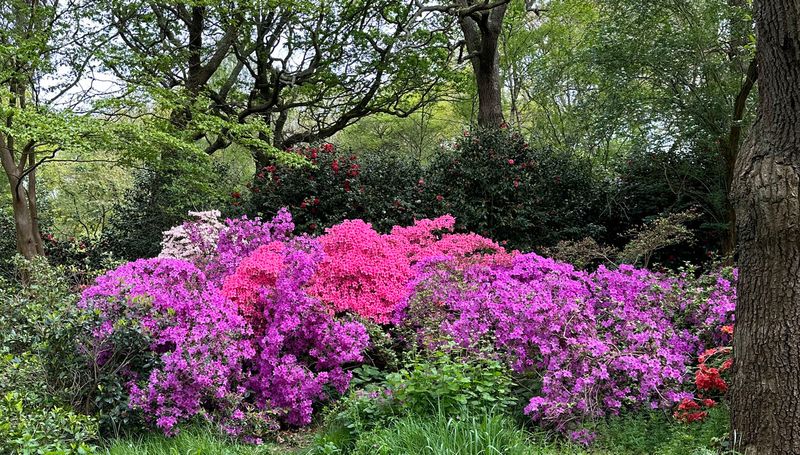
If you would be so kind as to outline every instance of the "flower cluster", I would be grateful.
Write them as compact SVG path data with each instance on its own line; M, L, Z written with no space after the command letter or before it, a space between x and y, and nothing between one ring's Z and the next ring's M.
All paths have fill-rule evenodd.
M257 403L261 406L279 410L289 424L304 425L310 423L313 403L324 398L323 387L329 385L342 394L349 385L350 373L343 369L343 365L363 361L362 353L369 341L365 328L359 323L336 319L326 306L307 292L307 284L313 275L322 256L320 245L312 240L300 238L281 252L283 265L273 285L259 287L260 292L257 298L263 315L256 337L255 371L249 387L255 391Z
M204 212L189 212L189 215L197 219L189 221L163 232L162 249L159 257L182 259L195 263L199 263L207 258L207 254L216 248L219 234L225 226L223 222L219 220L221 213L216 210Z
M328 229L319 239L325 254L311 287L311 292L332 305L336 311L350 311L378 323L387 323L409 293L408 284L416 273L413 267L417 262L434 257L441 257L469 263L510 257L501 246L490 240L475 234L453 234L454 218L448 215L430 220L418 220L410 227L394 227L390 234L378 234L371 225L360 220L345 221Z
M419 299L433 301L442 309L438 314L439 330L463 347L478 349L488 345L517 372L538 377L538 389L524 410L534 419L563 431L568 429L568 422L616 414L627 407L669 408L691 395L680 390L688 379L687 370L702 347L698 336L676 324L675 299L687 294L678 279L627 266L612 271L602 267L592 274L578 271L571 266L532 254L521 254L514 257L510 265L481 266L459 271L445 261L427 263L414 283L415 292L406 303L409 308L419 308ZM417 323L416 318L410 317L407 322Z
M129 372L131 406L144 410L167 433L173 432L175 425L205 410L226 421L237 408L235 396L242 396L248 375L243 366L255 355L248 338L249 330L233 304L208 284L204 274L190 263L179 259L159 258L136 261L126 264L98 278L96 284L83 292L81 306L100 313L102 324L95 333L100 343L113 343L117 331L132 330L146 337L151 351L157 359L156 365L147 370ZM228 422L234 428L234 422Z

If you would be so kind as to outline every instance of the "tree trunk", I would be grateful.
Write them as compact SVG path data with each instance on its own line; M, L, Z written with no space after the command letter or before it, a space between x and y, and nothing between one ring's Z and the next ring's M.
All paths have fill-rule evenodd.
M740 269L734 345L735 367L732 395L732 434L735 449L747 454L800 454L800 0L756 0L755 7L759 77L759 95L757 119L737 161L733 195L736 211Z
M483 127L499 128L504 122L504 117L502 109L499 69L499 55L495 45L494 49L488 48L484 48L477 62L473 64L475 75L478 94L479 107L478 112L478 124Z
M0 138L0 153L2 153L2 162L10 187L12 198L12 207L15 224L15 231L17 250L22 256L29 259L43 253L41 238L37 231L38 225L30 209L36 210L36 202L28 199L29 193L23 185L16 185L19 180L17 168L5 141Z
M478 125L487 128L497 128L505 123L502 107L499 56L499 39L502 28L502 24L508 5L503 4L482 12L460 18L459 23L465 38L465 42L475 77L478 94Z

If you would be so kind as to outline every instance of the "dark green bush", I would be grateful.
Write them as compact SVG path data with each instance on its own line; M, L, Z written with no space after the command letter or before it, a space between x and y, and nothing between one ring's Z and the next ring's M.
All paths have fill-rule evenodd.
M595 222L600 209L601 195L599 182L593 175L591 163L579 157L545 149L538 150L530 149L520 135L504 129L478 131L457 140L453 147L435 156L426 172L422 199L429 215L449 213L456 217L457 228L478 233L496 240L506 242L509 247L526 250L553 245L563 239L577 239L602 233L603 228Z
M621 247L631 240L625 234L659 218L694 209L698 216L687 225L696 240L692 245L679 245L659 251L653 262L676 264L689 260L699 263L705 261L711 252L719 251L727 234L728 224L726 206L725 171L721 159L713 154L689 150L679 153L668 151L636 151L614 163L613 172L617 177L606 184L607 205L601 221L606 227L607 236L595 238L600 242Z
M315 232L347 219L362 219L371 223L378 231L386 231L396 224L406 225L413 221L418 193L419 165L411 159L387 153L378 153L361 156L345 151L337 150L330 144L324 144L320 147L303 147L295 150L310 161L311 165L301 166L274 164L259 170L252 186L247 211L255 215L270 216L282 207L288 207L300 232Z

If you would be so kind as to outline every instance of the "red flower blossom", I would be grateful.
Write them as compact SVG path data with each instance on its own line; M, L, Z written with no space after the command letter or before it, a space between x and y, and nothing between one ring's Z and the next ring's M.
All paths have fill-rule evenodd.
M322 145L322 149L324 151L322 152L329 153L333 152L334 148L334 146L330 143L326 143Z
M242 195L238 192L232 192L231 195L231 197L235 199L239 199L241 196Z
M436 200L440 202L443 200L443 196L440 194L436 196Z
M731 358L729 358L724 361L720 368L720 371L724 371L729 369L732 367L733 363L733 359Z
M709 391L718 391L724 394L728 389L728 385L721 376L719 368L712 368L708 367L704 364L701 364L699 369L696 373L695 378L695 384L698 390Z
M676 411L673 415L677 420L687 423L703 420L707 415L707 411L701 411L698 403L692 399L686 398L680 402Z
M331 167L334 172L337 173L339 172L339 164L338 160L334 160L331 164Z

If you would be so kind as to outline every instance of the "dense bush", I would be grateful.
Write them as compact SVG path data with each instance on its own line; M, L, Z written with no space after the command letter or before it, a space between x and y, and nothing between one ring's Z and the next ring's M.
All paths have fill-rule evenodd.
M23 269L31 279L26 286L10 283L0 287L0 300L5 305L0 315L0 453L90 453L98 435L98 420L87 414L94 414L98 409L96 399L102 394L97 391L98 379L104 372L92 369L82 343L93 326L93 318L75 309L76 297L71 292L62 269L51 267L44 261L25 262L18 260L14 267Z
M470 356L462 357L438 350L430 355L416 356L408 361L405 366L396 372L387 374L371 367L363 366L356 370L353 382L354 390L330 409L325 421L325 431L316 439L317 446L349 453L361 438L372 432L391 427L404 417L426 419L444 415L464 418L470 415L500 414L509 411L517 401L513 396L510 372L505 365L495 360Z
M378 231L385 232L397 224L404 225L413 221L417 208L417 181L421 173L419 165L414 161L401 155L386 153L358 156L350 152L335 149L334 145L326 143L318 147L304 147L293 150L310 161L310 166L299 166L276 163L258 171L251 187L248 211L255 214L273 213L285 206L292 212L299 231L313 233L348 219L363 219L373 224Z
M145 347L138 352L147 361L121 364L118 369L128 386L132 408L144 410L147 417L168 433L174 432L177 424L199 414L218 423L228 433L255 437L275 428L278 421L300 426L310 422L313 404L327 396L327 385L343 393L351 376L341 366L361 360L361 354L367 343L366 331L360 324L336 319L322 302L306 293L306 285L322 256L318 242L303 238L291 240L286 236L294 227L287 212L280 212L271 222L241 218L219 223L213 213L167 232L161 258L135 261L105 274L83 293L81 306L100 315L101 324L94 333L98 344L108 348L108 352L121 352L117 339L138 338ZM236 282L266 247L281 244L273 281L262 281L246 295L236 291ZM106 359L102 350L100 363L117 361L118 357Z
M421 197L430 213L450 213L459 220L458 228L478 233L499 241L508 241L508 247L527 250L537 247L550 246L563 239L575 239L599 233L603 229L596 222L600 200L599 182L595 180L590 163L575 155L568 155L550 150L532 150L519 135L504 129L465 133L451 148L444 150L432 160L421 185L424 191Z
M681 390L688 378L687 370L704 346L700 340L720 316L725 319L735 294L730 282L721 277L712 287L697 291L697 283L624 266L617 270L600 269L591 274L574 270L571 266L531 254L517 255L511 266L475 267L464 272L454 271L446 262L427 264L427 270L417 277L418 293L409 298L407 313L430 307L415 301L419 298L436 304L440 311L423 311L424 316L433 317L442 334L465 348L479 350L489 347L520 375L533 377L534 394L524 411L535 420L565 432L580 421L619 413L630 408L670 408L689 395ZM407 323L416 325L423 343L436 346L437 339L431 339L430 333L436 329L410 314Z
M689 249L685 245L664 250L659 255L660 263L672 257L672 263L684 261L702 262L707 259L708 252L719 251L727 234L728 224L726 209L725 171L721 160L713 153L689 150L678 154L668 151L635 151L614 163L613 168L614 179L607 181L605 189L608 199L607 210L601 218L607 233L602 240L619 247L627 241L623 234L661 215L700 208L698 217L688 225L697 240Z
M44 405L36 399L31 399L22 391L10 391L0 396L0 452L11 454L35 453L50 454L83 454L96 453L94 443L97 438L97 424L93 418L75 413L62 407ZM0 362L0 367L9 367Z

